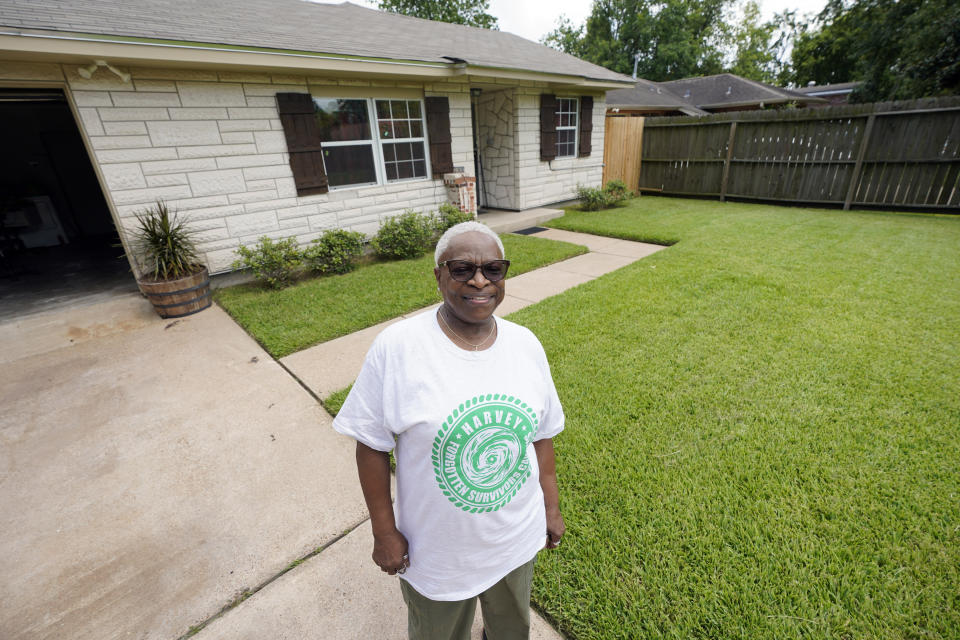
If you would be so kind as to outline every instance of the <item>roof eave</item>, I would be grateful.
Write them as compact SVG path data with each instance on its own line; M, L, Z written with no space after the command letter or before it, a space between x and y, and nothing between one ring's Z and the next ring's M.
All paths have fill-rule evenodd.
M818 98L822 96L844 95L852 93L854 89L840 89L842 90L837 90L818 92L812 92L803 94L807 97L812 98Z
M608 102L606 106L609 109L617 108L618 109L627 109L638 110L642 109L657 110L679 110L693 108L685 104L666 104L662 105L642 104L625 104L621 103L617 104Z
M545 82L552 85L581 87L591 89L600 89L604 90L621 89L627 86L632 86L632 80L618 81L620 80L592 78L576 75L548 73L481 65L468 64L457 70L459 75L467 75L475 77L488 77Z
M150 64L165 63L188 66L226 66L308 72L326 72L341 75L350 74L420 76L431 79L468 75L473 76L546 82L552 85L571 86L600 90L615 89L631 86L631 80L621 81L463 63L372 58L330 53L270 49L196 42L158 40L56 31L23 30L12 27L0 27L0 53L28 54L38 59L84 61L94 58L110 58L113 62L123 64Z
M776 97L776 98L753 100L737 102L728 102L713 104L701 104L696 107L705 110L723 108L740 107L758 105L764 105L783 104L791 102L822 102L822 99L806 97Z
M450 63L430 62L410 60L391 60L301 51L262 49L205 43L167 41L51 31L23 30L0 26L0 53L14 52L54 60L72 59L109 58L116 63L137 64L155 64L159 62L192 66L202 65L309 71L325 71L435 76L452 76Z

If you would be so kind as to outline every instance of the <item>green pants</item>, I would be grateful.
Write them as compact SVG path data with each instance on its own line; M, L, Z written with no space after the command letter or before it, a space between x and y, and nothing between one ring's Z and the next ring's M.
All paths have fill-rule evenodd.
M508 574L497 583L476 597L458 601L433 601L421 595L404 580L400 580L401 591L408 608L408 632L410 640L470 640L470 633L475 614L476 602L479 597L484 627L488 640L527 640L529 636L529 608L534 559Z

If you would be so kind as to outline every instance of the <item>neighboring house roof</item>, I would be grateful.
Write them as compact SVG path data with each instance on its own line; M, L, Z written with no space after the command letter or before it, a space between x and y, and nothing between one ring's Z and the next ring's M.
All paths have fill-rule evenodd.
M791 90L808 96L816 96L839 95L851 93L852 91L860 86L861 82L848 82L844 83L838 83L822 85L816 85L814 84Z
M650 110L675 110L688 115L703 115L707 112L695 107L681 98L659 83L638 79L634 87L627 89L619 89L607 92L607 107L619 109Z
M108 36L285 50L391 60L422 61L453 65L457 64L573 76L609 82L632 82L628 77L509 33L415 18L370 9L346 2L339 4L322 4L303 0L85 0L0 0L0 27Z
M683 79L661 83L660 84L693 105L704 110L763 104L779 104L796 101L803 102L820 102L820 99L745 78L732 74L726 73L709 76Z
M607 108L643 110L650 111L672 109L692 115L703 115L712 110L725 108L781 104L789 102L810 103L823 103L823 99L740 77L733 74L726 73L712 76L689 78L666 82L657 82L638 80L633 88L613 90L607 93Z

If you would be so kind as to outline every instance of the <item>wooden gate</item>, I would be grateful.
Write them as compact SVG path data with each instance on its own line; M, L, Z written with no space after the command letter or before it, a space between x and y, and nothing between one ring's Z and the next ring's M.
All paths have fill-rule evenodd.
M606 117L605 123L603 185L612 180L622 180L630 190L637 191L639 186L642 142L644 122L644 117Z

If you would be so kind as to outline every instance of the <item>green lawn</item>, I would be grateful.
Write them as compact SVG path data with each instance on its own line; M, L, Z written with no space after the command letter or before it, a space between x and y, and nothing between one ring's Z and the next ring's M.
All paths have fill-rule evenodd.
M426 256L413 260L372 263L348 274L305 280L283 290L269 290L254 284L243 285L217 290L214 294L215 300L271 354L279 358L316 344L368 327L439 301L439 296L433 276L433 251ZM502 238L507 256L511 260L510 275L515 275L586 252L586 247L538 238L505 234Z
M559 553L540 554L533 600L570 638L960 638L960 219L943 216L831 211L645 197L610 212L569 213L549 226L634 239L676 243L671 248L510 316L535 331L545 346L567 417L567 430L556 439L562 505L569 530Z
M323 407L332 417L336 417L353 385L352 384L345 388L338 390L322 400Z
M645 197L610 212L569 213L550 226L676 245L639 262L509 316L534 330L545 345L567 417L567 430L555 439L562 500L568 531L560 551L540 554L534 586L534 603L571 639L695 638L956 639L960 631L960 218L867 212L845 212ZM336 411L345 391L327 401Z

